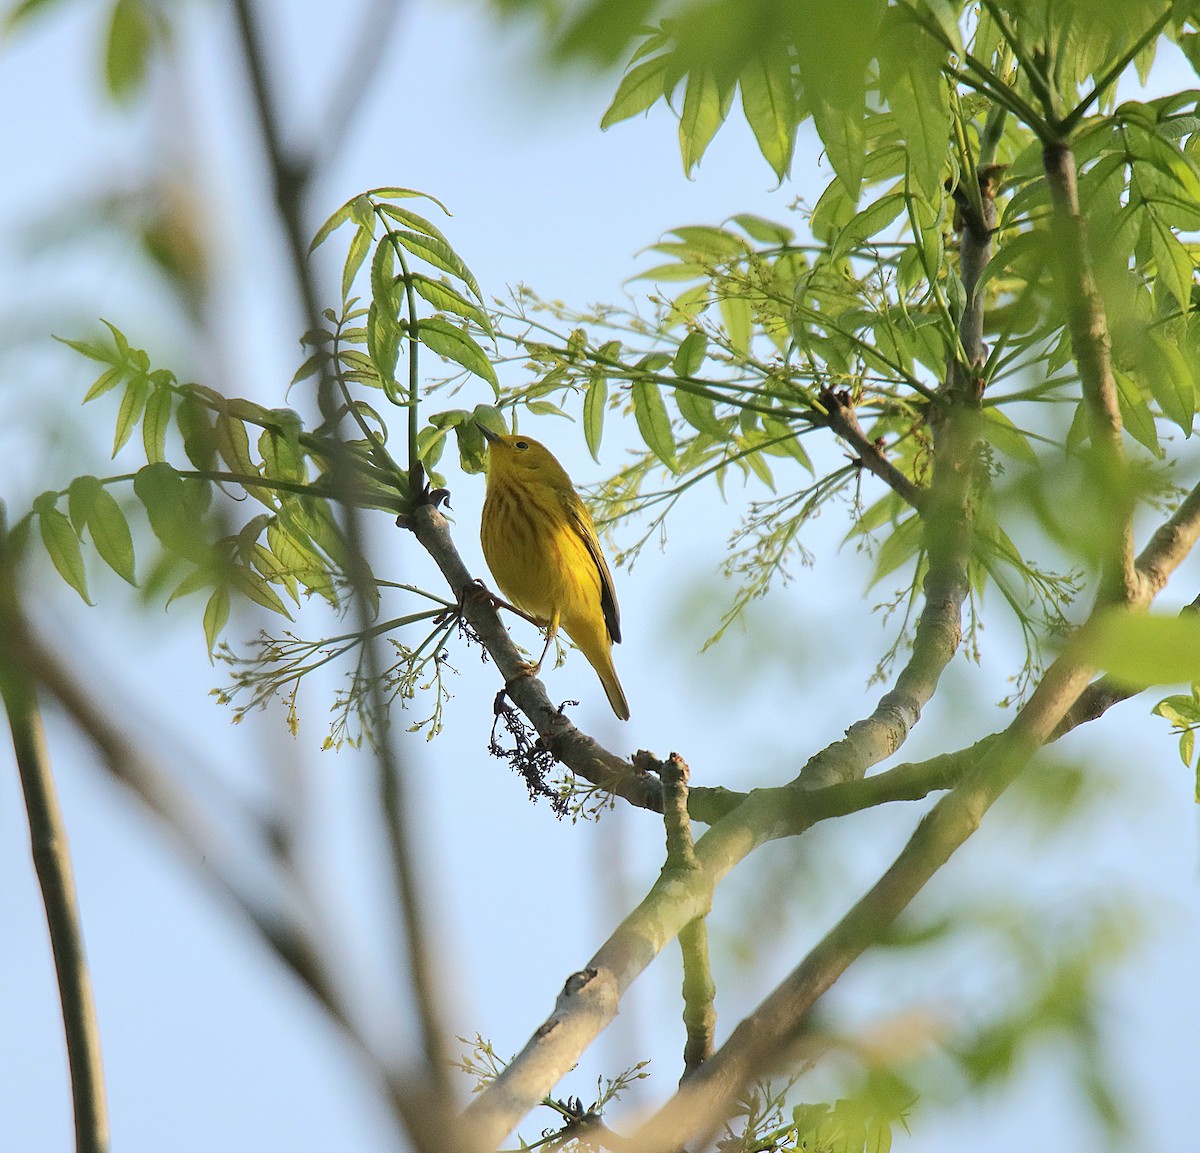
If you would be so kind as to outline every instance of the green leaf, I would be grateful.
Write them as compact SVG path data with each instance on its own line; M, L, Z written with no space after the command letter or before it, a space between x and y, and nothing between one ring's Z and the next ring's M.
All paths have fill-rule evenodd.
M84 404L103 395L117 386L126 376L126 366L120 365L111 368L101 374L91 386L83 399Z
M187 483L167 462L148 465L139 470L134 479L134 492L146 510L151 527L159 541L169 550L203 565L209 561L209 550L201 531L208 487L201 482Z
M831 248L830 255L831 260L839 260L887 227L905 210L907 202L904 193L893 193L882 197L854 215L839 232Z
M369 361L384 388L389 391L395 387L395 373L398 362L403 333L393 308L382 304L376 299L371 302L366 330Z
M923 538L923 525L919 516L913 513L898 524L892 533L882 542L875 559L875 566L868 586L872 587L885 577L916 556L921 547Z
M701 68L693 71L688 77L679 126L679 138L685 174L690 176L693 168L698 164L717 130L727 117L731 102L731 90L722 90L711 68Z
M719 440L728 440L729 431L716 416L714 402L710 397L682 387L675 387L673 394L676 405L684 419L694 428Z
M394 291L394 275L395 250L389 238L385 235L376 246L371 264L370 279L372 301L383 310L394 315L396 311L396 301Z
M394 229L391 234L401 245L414 255L431 265L458 278L482 304L483 300L478 284L470 270L448 243L437 238L402 229Z
M318 247L342 224L351 218L353 209L354 201L351 200L342 205L322 224L311 242L308 250L310 254Z
M88 594L86 574L79 540L67 516L52 506L43 506L39 511L41 538L51 560L59 574L81 597L86 604L92 605Z
M7 32L12 32L60 0L22 0L9 11L4 21L4 27Z
M342 296L343 302L348 300L356 276L371 248L372 238L371 230L361 224L349 246L342 276Z
M585 439L593 459L599 462L598 453L602 437L608 397L608 382L604 373L593 373L590 379L583 403L583 420Z
M633 381L631 392L636 423L644 441L654 454L673 472L678 472L674 438L670 419L658 387L652 381Z
M1146 382L1164 415L1181 429L1187 438L1191 436L1196 408L1195 393L1195 381L1192 367L1178 346L1156 334L1151 334L1151 342L1156 352L1157 365L1146 373Z
M749 302L742 297L724 296L719 301L719 307L728 339L734 351L744 357L749 355L750 338L752 319L752 311Z
M487 444L476 420L470 419L455 425L455 433L457 440L461 467L469 474L480 474L486 471L486 454Z
M226 626L230 613L230 597L227 588L222 586L215 589L207 602L203 617L205 636L211 661L219 636Z
M134 549L130 529L120 505L108 490L100 487L90 505L87 517L87 526L94 546L101 557L117 574L132 585L136 585Z
M857 201L863 176L867 148L862 119L862 109L842 106L819 97L813 100L813 119L831 165L852 204Z
M742 213L729 218L740 227L753 239L763 244L776 246L789 244L794 238L793 230L754 214Z
M276 519L267 526L266 535L268 547L284 569L302 583L304 587L320 595L330 604L336 606L338 601L334 584L325 562L306 542L290 532Z
M739 76L743 111L763 155L781 182L787 177L793 156L797 124L797 107L792 78L792 66L785 49L773 45L769 50L753 56Z
M499 384L493 367L485 352L475 340L460 328L437 317L421 319L418 326L418 334L421 342L432 351L457 363L489 383L499 399Z
M165 459L165 448L167 431L170 425L173 406L174 394L169 387L156 386L151 391L146 403L142 424L143 445L149 463L156 463Z
M726 229L705 225L689 225L673 228L670 233L682 241L682 246L669 242L654 245L654 250L667 254L678 253L683 257L700 258L720 261L747 255L750 249L742 238Z
M211 412L192 389L182 393L176 417L183 440L186 455L197 470L206 471L212 467L217 450Z
M317 373L323 361L328 354L324 349L319 349L304 361L296 371L290 382L293 385L311 377Z
M664 93L664 81L668 56L660 55L639 63L630 68L623 77L611 102L600 121L600 127L605 130L614 124L648 110Z
M946 58L946 49L902 8L889 8L885 17L885 30L880 39L880 63L881 89L904 135L913 185L929 200L939 195L943 169L947 162L951 123L949 91L941 70Z
M145 84L152 41L152 31L148 12L141 0L118 0L113 8L109 24L105 63L106 80L110 93L120 101L132 96Z
M1155 212L1151 211L1148 216L1152 249L1160 278L1185 314L1189 310L1194 268L1191 254Z
M696 376L702 366L707 352L708 338L702 331L693 330L681 341L672 361L672 368L676 375L682 377Z
M139 374L129 381L119 409L116 425L112 455L115 456L129 439L141 418L150 386L148 380Z
M1002 410L994 406L989 406L983 409L981 431L988 442L1005 454L1024 463L1037 466L1038 458L1027 437Z
M1200 615L1189 613L1176 616L1156 615L1136 615L1118 610L1112 610L1075 636L1067 647L1076 660L1106 671L1121 684L1129 688L1200 680Z
M258 476L258 469L250 453L248 432L243 422L230 415L228 411L221 411L216 414L215 429L215 441L218 452L232 473L244 476Z
M88 475L74 478L68 488L68 511L73 530L78 536L86 526L93 502L103 487L98 478Z
M409 278L416 292L438 310L449 312L477 325L489 336L494 336L491 320L482 309L443 281L433 279L420 273L411 273Z
M230 586L255 603L291 620L291 615L283 601L265 579L248 567L236 565L227 570Z
M448 216L452 215L445 204L437 198L425 192L394 186L385 186L371 189L366 196L378 201L383 201L401 199L424 199L434 204ZM380 205L382 209L390 206Z
M1118 402L1125 428L1139 442L1157 456L1161 457L1162 453L1153 416L1137 382L1125 373L1114 369L1114 376L1118 393Z

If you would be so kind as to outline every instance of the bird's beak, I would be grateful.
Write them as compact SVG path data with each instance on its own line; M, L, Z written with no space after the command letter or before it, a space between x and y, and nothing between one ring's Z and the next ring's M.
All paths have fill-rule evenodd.
M477 420L475 423L486 440L490 443L495 443L500 440L500 436L481 422Z

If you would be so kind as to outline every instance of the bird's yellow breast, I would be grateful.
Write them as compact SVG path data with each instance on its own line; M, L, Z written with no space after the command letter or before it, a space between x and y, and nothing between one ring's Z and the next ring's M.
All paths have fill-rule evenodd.
M561 496L554 489L508 483L489 487L482 520L481 542L487 563L503 595L521 610L547 623L562 621L570 633L570 623L580 617L599 613L601 596L601 576L587 546L567 518Z

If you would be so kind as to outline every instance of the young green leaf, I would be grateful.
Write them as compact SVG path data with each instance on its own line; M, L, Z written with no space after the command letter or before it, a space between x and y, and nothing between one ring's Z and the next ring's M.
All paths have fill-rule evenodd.
M342 224L351 218L352 214L354 201L351 200L342 205L322 224L311 242L308 250L310 254L314 251Z
M391 235L411 253L436 268L458 278L482 304L483 300L478 284L469 269L453 249L444 241L437 238L406 230L398 229L392 231Z
M94 500L103 487L98 478L88 475L75 477L70 484L67 491L69 517L73 529L78 537L86 526Z
M419 322L418 333L421 342L432 351L454 361L489 383L499 399L499 383L494 370L485 352L474 339L461 329L438 317L424 318Z
M356 276L370 250L372 241L372 234L369 228L360 225L349 246L343 270L341 287L343 302L347 301Z
M88 512L87 525L94 546L101 557L117 574L132 585L136 585L134 549L130 529L120 505L107 489L101 488L95 495Z
M1071 643L1070 648L1077 659L1108 672L1118 683L1138 688L1156 684L1200 681L1200 616L1189 612L1176 616L1154 615L1137 615L1115 610L1108 613L1093 626L1082 631Z
M49 556L59 574L80 596L86 604L92 605L88 594L86 574L79 540L67 516L49 504L39 508L39 517L41 538Z
M264 578L247 566L235 565L230 567L227 573L230 586L253 602L289 619L293 619L285 604Z
M768 50L754 56L739 76L743 112L763 155L781 182L787 177L791 165L797 129L797 105L793 86L791 62L784 48L773 46Z
M635 418L639 431L648 447L672 472L678 471L675 443L670 420L659 388L651 381L634 381L631 390Z
M111 94L119 100L124 100L134 95L144 84L147 72L152 40L150 19L142 0L117 0L112 10L109 25L105 64L106 81Z
M693 330L681 341L672 362L672 368L676 375L682 377L696 376L703 365L707 351L708 339L705 333L699 330Z
M146 453L148 463L156 463L165 459L165 448L167 431L170 425L174 399L174 394L169 387L157 386L152 389L146 402L142 425L143 446Z
M601 442L608 398L608 385L607 378L603 373L597 372L591 375L584 399L583 408L583 422L586 443L593 458L599 463L598 452Z
M226 626L230 613L230 596L227 588L222 586L215 589L207 602L203 617L205 636L211 661L219 636Z
M150 386L146 377L139 374L128 382L118 413L112 454L114 458L128 440L141 419Z
M676 405L684 419L694 428L719 440L728 439L729 431L716 416L714 402L710 397L681 387L676 387L673 394Z
M475 324L490 337L494 335L491 322L485 311L444 282L419 273L412 273L409 278L415 291L439 311L449 312Z
M686 175L690 176L693 168L698 164L717 130L727 117L731 103L732 89L727 87L723 90L711 68L700 68L689 74L679 126L679 136L682 158Z
M605 130L614 124L648 110L665 93L664 84L668 56L659 55L638 63L629 69L623 77L609 106L604 113L599 126Z

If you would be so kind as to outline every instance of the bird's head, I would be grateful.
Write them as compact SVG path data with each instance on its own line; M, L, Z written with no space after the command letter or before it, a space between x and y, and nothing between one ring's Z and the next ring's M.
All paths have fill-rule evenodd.
M558 487L571 484L568 475L550 451L543 444L527 436L499 434L480 423L479 427L488 443L488 469L489 479L493 480L504 477L525 477Z

